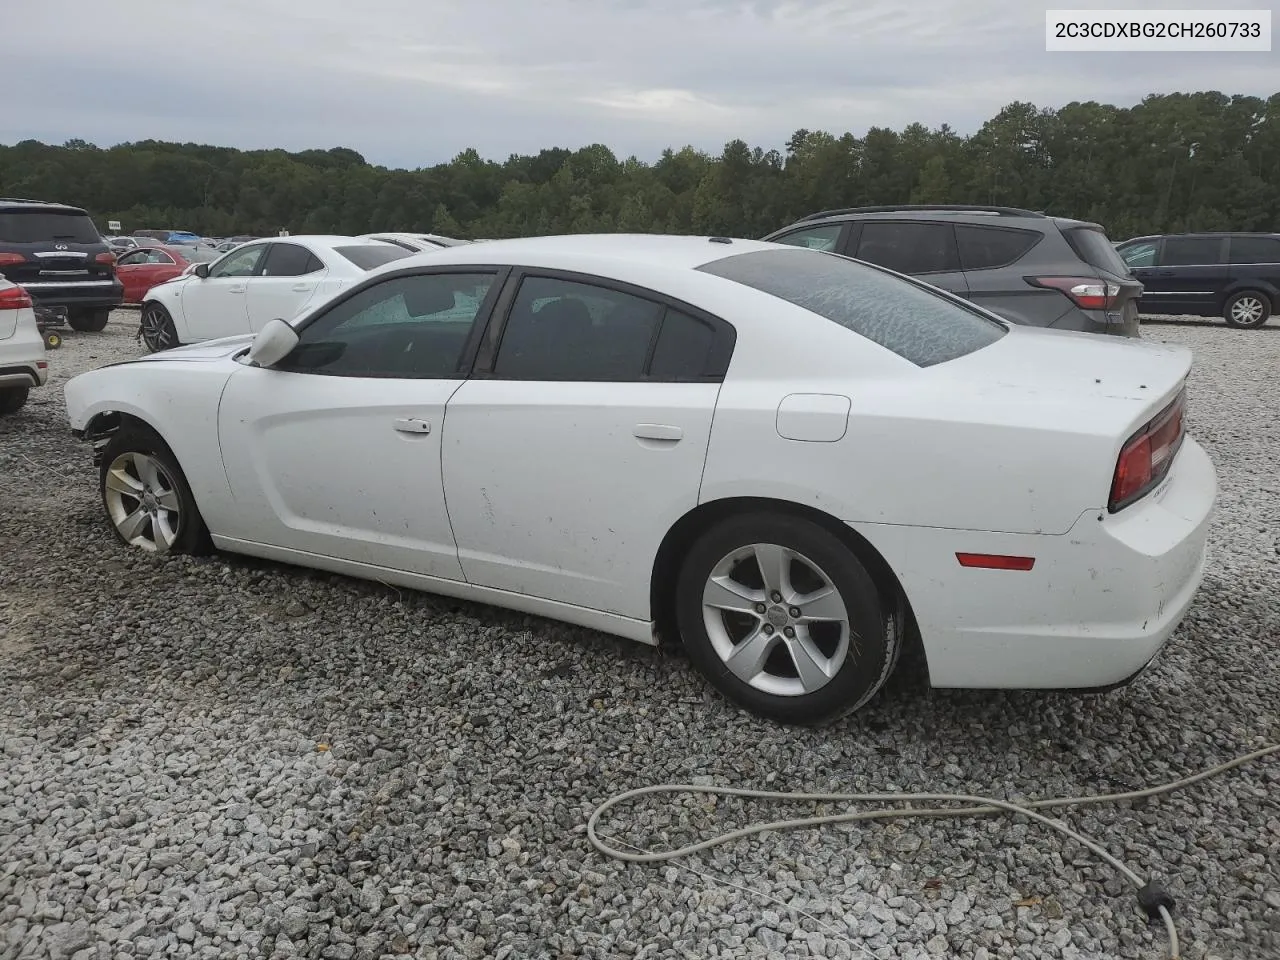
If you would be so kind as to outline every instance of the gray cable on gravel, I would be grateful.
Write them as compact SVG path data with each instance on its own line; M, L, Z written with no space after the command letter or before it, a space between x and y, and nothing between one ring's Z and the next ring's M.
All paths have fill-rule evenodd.
M771 831L783 831L867 820L903 817L969 817L1004 812L1023 815L1081 843L1141 889L1147 883L1120 860L1092 841L1061 822L1039 814L1036 810L1118 802L1147 798L1173 792L1280 751L1280 744L1272 744L1187 777L1141 790L1081 797L1054 798L1016 803L976 795L941 793L797 793L711 785L663 784L633 789L613 796L596 807L587 823L587 837L600 853L617 860L636 863L651 863L675 860L739 839ZM604 814L616 805L647 795L662 793L692 793L799 802L883 803L890 802L968 803L976 805L957 808L888 808L814 816L753 825L669 851L630 853L609 845L597 833L597 823ZM1179 960L1179 942L1170 911L1163 904L1157 908L1169 938L1171 960Z

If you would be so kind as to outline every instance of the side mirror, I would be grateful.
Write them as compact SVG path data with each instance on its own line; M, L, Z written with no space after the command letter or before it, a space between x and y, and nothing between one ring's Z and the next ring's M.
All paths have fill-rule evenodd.
M279 362L293 350L299 341L297 331L283 319L277 318L268 322L255 337L246 359L250 366L269 367Z
M195 276L205 280L209 275L209 265L206 263L198 263L195 267L194 272Z

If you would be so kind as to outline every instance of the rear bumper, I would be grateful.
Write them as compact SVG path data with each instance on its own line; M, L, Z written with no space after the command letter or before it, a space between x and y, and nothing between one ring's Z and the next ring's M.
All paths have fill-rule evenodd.
M123 286L118 279L62 283L41 281L21 284L33 299L43 306L65 306L69 308L108 308L120 305L123 299Z
M932 684L937 687L1075 689L1105 688L1129 682L1157 656L1190 607L1203 577L1207 533L1217 493L1216 471L1204 450L1188 436L1165 483L1145 499L1116 514L1090 510L1064 535L1018 535L860 524L854 526L880 550L900 578L918 621ZM961 568L955 559L956 551L1035 557L1034 569L1024 572Z
M1127 320L1119 313L1110 313L1099 310L1085 310L1074 308L1052 325L1053 329L1071 330L1129 337L1140 337L1140 321L1137 313Z

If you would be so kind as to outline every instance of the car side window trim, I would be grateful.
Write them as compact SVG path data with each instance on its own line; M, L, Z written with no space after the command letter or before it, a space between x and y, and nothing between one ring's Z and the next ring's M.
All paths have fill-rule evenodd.
M512 268L508 265L486 264L459 264L453 263L405 269L368 278L346 290L294 325L299 338L307 328L367 289L385 282L417 276L468 274L492 274L494 279L478 309L457 366L458 378L464 379L470 376L484 332L489 327L496 306L505 292ZM282 372L308 372L291 370Z
M526 279L548 279L592 286L642 299L662 307L663 311L651 335L644 367L645 372L640 378L627 380L566 378L539 382L718 383L724 380L736 340L736 329L724 319L679 299L648 288L593 274L546 268L515 267L508 278L481 338L480 349L470 373L471 379L486 379L516 382L536 382L523 377L511 377L495 374L494 367L519 289ZM684 313L711 326L714 335L703 375L685 378L651 377L649 371L664 324L671 310Z
M348 292L339 299L326 303L323 309L306 318L305 322L295 328L301 338L303 331L362 292L386 284L421 276L485 275L494 277L484 297L478 305L453 374L445 379L468 379L480 333L487 325L500 292L504 287L510 268L505 266L489 266L465 264L451 264L422 269L400 271L394 274L381 275ZM352 377L356 375L345 373L336 373L319 369L300 369L280 367L275 372L315 376ZM369 373L361 375L358 379L440 379L440 376L401 376Z

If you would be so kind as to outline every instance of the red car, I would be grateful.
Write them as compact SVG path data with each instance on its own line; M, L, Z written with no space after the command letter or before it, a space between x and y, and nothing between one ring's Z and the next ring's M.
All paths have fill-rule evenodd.
M220 255L211 247L164 245L155 244L137 249L121 255L116 264L117 274L124 288L123 300L127 303L140 303L151 288L160 283L181 275L193 264L212 261Z

